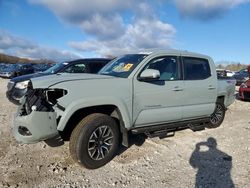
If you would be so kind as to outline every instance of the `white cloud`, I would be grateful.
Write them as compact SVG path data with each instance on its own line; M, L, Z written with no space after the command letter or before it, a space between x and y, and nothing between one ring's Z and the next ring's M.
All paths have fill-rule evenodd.
M14 35L10 35L8 32L1 30L0 31L0 47L1 49L18 48L30 48L34 47L34 43L33 43L30 41L19 37Z
M191 17L191 18L207 20L215 18L222 15L224 12L240 4L246 3L250 3L250 0L174 0L176 5L180 12L183 17Z
M62 0L29 0L31 3L44 5L49 9L62 21L71 24L75 25L81 28L85 34L96 37L99 39L108 39L118 37L120 33L124 32L124 26L123 19L120 14L123 11L128 10L132 6L133 0L101 0L103 1L97 0Z
M111 55L116 56L125 53L130 53L134 51L146 49L157 48L169 48L175 42L173 41L175 34L175 28L171 25L155 19L148 19L150 20L142 19L138 19L132 24L128 25L125 33L120 38L113 40L89 40L80 42L76 41L69 42L69 45L73 48L80 51L93 51L104 56Z
M54 13L58 18L64 22L75 25L81 28L85 34L96 37L99 39L108 39L118 37L124 30L124 25L122 17L120 15L121 11L127 10L131 7L133 0L101 0L103 1L97 0L69 0L71 1L65 0L29 0L31 3L44 5Z
M133 24L129 25L125 36L126 40L130 40L135 47L144 48L167 47L170 46L172 43L173 38L175 34L175 29L172 25L168 24L156 19L142 19L142 18L138 20Z
M31 3L44 5L47 7L59 17L68 21L73 22L80 22L89 18L97 13L100 14L109 14L110 12L119 11L126 9L131 6L132 3L134 3L133 0L101 0L103 1L97 0L46 0L29 0Z
M86 33L96 37L101 40L107 40L118 37L124 33L125 28L122 17L117 14L110 16L109 15L104 17L99 14L95 14L91 19L83 21L80 25L80 26L83 30Z
M75 59L80 57L79 55L71 52L62 50L62 51L53 48L49 48L42 46L39 45L33 42L23 38L11 34L5 31L1 30L0 31L0 52L19 56L21 57L25 57L29 58L38 59L42 58L43 59L51 59L57 61L67 60L71 59Z
M41 4L47 7L61 20L68 23L77 25L88 37L88 39L84 41L73 41L69 42L70 46L75 49L86 52L93 51L102 55L115 55L133 50L149 48L155 48L159 47L162 48L171 46L176 32L174 26L165 22L160 20L155 13L152 7L149 0L136 0L138 1L130 0L94 0L90 1L86 0L74 0L70 1L64 0L29 0L33 3ZM129 14L129 21L126 20ZM122 14L124 13L128 14L125 16Z

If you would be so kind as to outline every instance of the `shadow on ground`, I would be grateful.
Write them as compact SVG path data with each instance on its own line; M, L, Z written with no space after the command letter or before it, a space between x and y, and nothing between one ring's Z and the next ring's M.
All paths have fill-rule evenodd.
M217 143L215 138L209 137L206 142L201 142L196 144L196 147L191 156L189 162L192 167L196 169L197 169L196 180L195 188L201 188L199 187L206 188L223 188L221 187L229 188L233 188L235 187L231 177L232 161L232 157L217 148Z

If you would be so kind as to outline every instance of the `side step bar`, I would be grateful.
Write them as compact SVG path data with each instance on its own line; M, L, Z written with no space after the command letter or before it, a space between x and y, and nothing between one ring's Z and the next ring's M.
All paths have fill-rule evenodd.
M199 131L204 130L207 124L210 123L210 118L202 118L200 119L184 121L176 123L171 123L154 125L143 127L139 127L131 130L132 133L135 134L139 134L143 133L150 138L156 137L163 138L170 137L174 136L175 132L178 131L189 128L190 129L194 131Z
M151 138L155 137L159 137L161 139L168 137L173 137L175 135L175 131L169 132L171 131L165 130L159 130L161 131L150 132L146 131L145 134L147 137Z

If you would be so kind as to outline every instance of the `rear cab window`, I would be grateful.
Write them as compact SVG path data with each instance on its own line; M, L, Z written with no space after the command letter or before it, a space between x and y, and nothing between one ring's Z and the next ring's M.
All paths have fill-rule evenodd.
M183 68L184 80L204 80L210 77L211 77L211 71L210 67L209 62L208 60L203 58L189 57L182 57L183 63Z

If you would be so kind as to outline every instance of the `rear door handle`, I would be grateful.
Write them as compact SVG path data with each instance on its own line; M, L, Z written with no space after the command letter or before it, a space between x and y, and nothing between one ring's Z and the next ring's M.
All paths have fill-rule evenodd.
M213 90L217 88L211 85L209 85L208 89L211 90Z
M174 91L183 91L183 88L178 87L178 86L175 87L171 90Z

